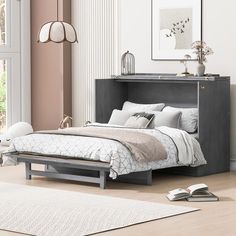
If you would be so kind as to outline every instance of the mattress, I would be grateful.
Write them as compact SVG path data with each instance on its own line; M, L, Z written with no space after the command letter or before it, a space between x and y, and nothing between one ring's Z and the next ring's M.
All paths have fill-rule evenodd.
M153 136L161 142L167 153L167 159L148 162L139 162L135 160L129 150L119 142L112 140L90 137L67 135L44 134L36 133L14 139L12 149L12 151L16 151L22 153L36 154L50 156L58 156L64 158L89 160L110 163L110 177L114 179L119 175L129 174L129 173L142 171L159 169L171 167L181 166L178 161L178 151L176 145L171 137L155 129L141 129L136 132L143 132Z

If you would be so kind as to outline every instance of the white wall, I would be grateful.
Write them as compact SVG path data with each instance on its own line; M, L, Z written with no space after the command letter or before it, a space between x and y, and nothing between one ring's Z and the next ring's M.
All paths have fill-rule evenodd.
M209 61L206 65L208 73L218 73L222 75L230 75L232 84L231 89L231 108L232 112L231 119L231 157L236 160L236 102L236 75L236 26L235 28L236 16L235 12L236 6L236 0L230 0L225 1L217 0L205 0L203 3L203 38L213 49L215 54L209 57ZM118 9L121 14L118 14L120 29L116 32L111 31L104 35L104 31L97 30L95 36L111 37L111 33L116 41L112 46L117 47L112 49L109 44L102 49L106 52L119 49L119 56L128 49L136 56L136 72L143 72L152 73L157 72L170 73L183 72L183 66L178 62L151 61L151 0L107 0L121 6ZM84 49L83 54L75 47L74 54L74 79L75 84L74 91L74 119L78 120L80 115L79 110L78 93L81 89L77 82L79 80L79 66L78 68L79 57L87 58L89 50L95 50L91 48ZM73 0L74 4L73 13L75 26L82 26L78 15L83 13L84 9L79 9L78 2L92 0ZM97 14L108 14L109 11L114 11L114 8L109 8L103 4L103 10L98 5L103 3L105 0L97 0ZM84 32L87 32L85 24L82 32L80 28L78 28L83 43ZM104 66L116 66L108 61L101 61L108 64L97 64ZM196 63L191 63L190 70L195 73ZM94 27L102 27L98 22L94 22ZM88 16L93 20L93 14ZM116 17L117 13L110 16ZM109 22L102 22L105 24L109 24ZM81 44L81 39L79 39L79 44ZM84 78L80 78L85 83ZM91 46L96 48L96 45Z
M209 56L209 61L207 64L207 72L224 74L232 76L232 82L236 82L236 70L234 70L234 64L232 63L235 59L236 49L235 38L236 40L236 29L233 25L236 20L235 10L236 6L236 0L230 0L224 1L216 0L207 0L203 2L203 40L212 47L215 53L213 56ZM121 0L121 51L125 51L128 49L136 55L136 72L182 72L184 66L177 62L169 62L151 61L151 0ZM195 64L190 66L194 73Z
M110 78L110 75L116 73L117 57L116 34L116 0L72 0L72 21L78 32L78 37L79 43L73 45L73 56L72 74L73 82L72 80L73 94L73 121L74 125L82 125L87 121L94 121L95 117L95 79L99 79Z
M207 0L203 2L203 40L214 50L215 54L209 57L206 66L207 73L218 73L222 75L230 75L232 84L231 89L231 113L231 153L232 159L236 159L236 28L234 24L236 21L236 16L235 12L236 6L236 0L230 0L224 1L218 0ZM151 0L121 0L121 46L120 44L121 53L130 50L136 56L136 73L146 72L148 73L155 72L166 72L174 73L183 71L183 65L178 62L151 61ZM191 72L195 72L196 63L192 61L190 68Z

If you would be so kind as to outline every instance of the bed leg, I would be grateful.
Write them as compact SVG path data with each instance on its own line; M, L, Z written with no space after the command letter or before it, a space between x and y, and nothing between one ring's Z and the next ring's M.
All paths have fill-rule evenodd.
M30 173L31 169L31 163L26 162L25 165L26 178L27 180L31 180L31 176L32 177Z
M148 170L150 171L147 171L147 185L152 185L152 170Z
M100 188L105 189L106 187L106 172L104 171L100 171Z

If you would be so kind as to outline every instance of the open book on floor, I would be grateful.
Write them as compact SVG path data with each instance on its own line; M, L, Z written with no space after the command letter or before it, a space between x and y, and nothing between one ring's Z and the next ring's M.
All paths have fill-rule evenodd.
M188 187L186 190L181 188L175 189L169 192L169 193L167 196L167 198L171 201L173 201L185 199L188 201L197 202L218 201L220 199L212 193L208 191L208 186L205 184L196 184Z

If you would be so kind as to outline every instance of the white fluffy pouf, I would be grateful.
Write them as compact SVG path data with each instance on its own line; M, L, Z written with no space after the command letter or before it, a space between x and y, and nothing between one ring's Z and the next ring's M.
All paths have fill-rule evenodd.
M23 122L19 122L15 124L8 128L7 132L1 137L1 145L8 146L10 145L12 139L29 134L33 132L33 128L32 127L29 123Z

